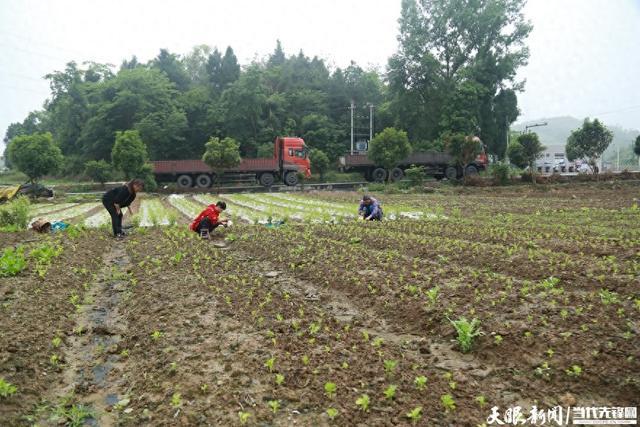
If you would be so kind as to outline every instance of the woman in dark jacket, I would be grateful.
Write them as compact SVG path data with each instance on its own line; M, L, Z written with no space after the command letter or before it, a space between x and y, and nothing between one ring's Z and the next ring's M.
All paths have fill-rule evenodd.
M110 190L105 193L102 198L102 203L109 213L111 217L113 233L115 237L123 237L124 235L122 228L122 208L127 207L135 200L137 192L141 191L144 185L142 179L133 179L121 187L117 187Z

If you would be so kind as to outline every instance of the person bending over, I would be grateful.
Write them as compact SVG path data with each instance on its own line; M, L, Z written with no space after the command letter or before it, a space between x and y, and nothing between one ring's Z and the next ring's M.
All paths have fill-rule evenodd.
M358 210L358 214L364 218L362 219L373 221L382 221L383 212L379 202L374 198L368 195L364 195L361 202Z
M223 201L219 201L215 204L212 204L208 206L194 219L190 226L191 231L200 233L201 236L207 238L214 229L220 225L226 226L229 220L219 220L219 214L226 209L226 203Z
M112 225L112 229L114 236L119 238L125 235L122 230L122 219L123 217L122 208L129 207L136 197L137 193L143 190L144 182L140 179L133 179L122 186L114 188L105 192L102 198L102 203L107 210L111 218Z

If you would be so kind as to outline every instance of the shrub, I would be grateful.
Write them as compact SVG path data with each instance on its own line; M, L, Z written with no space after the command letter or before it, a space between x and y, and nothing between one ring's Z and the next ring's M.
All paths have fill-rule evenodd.
M30 203L27 197L19 197L1 206L0 207L0 227L10 227L16 230L21 230L26 229L30 217L28 216Z
M426 178L426 170L424 166L420 166L412 165L411 167L405 170L405 175L412 186L422 186Z
M489 172L493 179L495 184L500 185L507 185L510 181L512 171L509 165L505 163L494 163L489 167Z

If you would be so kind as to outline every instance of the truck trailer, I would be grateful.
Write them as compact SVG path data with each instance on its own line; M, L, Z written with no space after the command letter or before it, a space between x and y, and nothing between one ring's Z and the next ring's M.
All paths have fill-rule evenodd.
M154 175L158 182L176 182L180 188L188 188L195 187L206 188L218 181L224 179L232 181L235 177L245 176L253 176L262 186L269 187L278 181L280 181L289 186L296 186L299 180L298 173L304 174L308 179L311 175L308 151L303 139L295 137L276 137L274 144L274 155L270 158L252 158L242 159L238 167L213 170L200 159L184 160L165 160L152 162Z
M438 179L446 177L451 180L460 178L464 175L476 175L481 171L487 169L488 161L484 146L478 137L473 137L482 147L480 154L470 163L465 166L465 170L454 164L453 158L449 153L435 151L415 152L401 161L390 171L372 161L368 156L367 149L346 154L339 159L340 167L345 171L355 171L362 172L367 181L383 182L390 176L391 181L400 181L404 176L404 172L413 165L425 167L427 175L433 176Z

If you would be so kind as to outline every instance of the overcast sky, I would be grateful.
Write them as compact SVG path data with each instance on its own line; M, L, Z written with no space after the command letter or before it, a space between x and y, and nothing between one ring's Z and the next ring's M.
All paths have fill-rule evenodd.
M222 48L231 44L242 65L270 54L279 38L287 54L295 54L301 49L309 56L318 55L334 66L346 66L352 60L365 67L378 67L383 71L388 57L397 49L397 21L400 11L400 0L186 0L182 1L152 0L103 1L85 0L0 0L0 136L10 123L23 120L28 112L40 108L49 94L48 85L41 77L54 70L62 70L66 62L91 60L119 65L123 59L136 55L141 62L152 59L162 47L177 53L186 53L196 44L206 44ZM528 43L531 51L530 64L518 73L526 81L525 92L519 95L521 121L563 115L599 117L607 123L640 130L640 0L529 0L525 13L535 26Z

